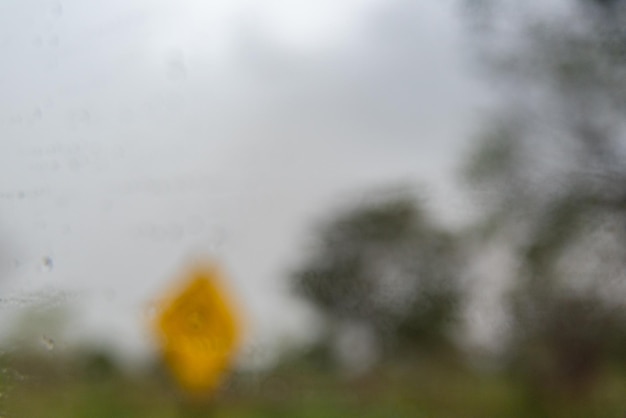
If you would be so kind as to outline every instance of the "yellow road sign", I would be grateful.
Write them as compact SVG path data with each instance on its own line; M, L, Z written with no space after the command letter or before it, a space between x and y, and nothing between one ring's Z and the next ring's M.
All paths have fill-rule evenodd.
M227 294L221 282L221 275L216 266L200 266L193 269L183 281L183 286L167 296L160 305L156 317L156 332L159 339L164 359L174 376L183 388L193 395L206 395L216 389L221 379L230 367L241 338L241 326L235 306Z

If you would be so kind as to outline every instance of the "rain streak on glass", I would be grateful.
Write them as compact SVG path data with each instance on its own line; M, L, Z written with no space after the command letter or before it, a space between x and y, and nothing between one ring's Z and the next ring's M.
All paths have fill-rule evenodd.
M54 349L55 345L55 343L53 339L45 335L44 334L41 338L42 343L45 349L49 350L50 351Z
M52 271L54 267L54 263L53 259L49 256L44 256L41 261L40 267L40 271L46 273L48 273Z

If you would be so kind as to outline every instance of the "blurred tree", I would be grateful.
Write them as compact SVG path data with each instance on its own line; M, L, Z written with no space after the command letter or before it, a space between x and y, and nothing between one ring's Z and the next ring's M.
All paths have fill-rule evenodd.
M457 266L454 240L435 226L410 197L402 196L367 202L351 208L331 218L319 230L309 256L293 276L295 289L298 294L313 303L327 318L332 337L328 342L332 343L348 334L350 326L365 329L382 353L414 345L427 346L440 346L448 341L447 332L455 316L459 295L457 283Z
M480 2L480 56L486 64L492 85L499 86L503 98L490 126L482 132L481 145L470 160L465 175L479 194L481 205L489 210L486 224L491 234L505 234L519 265L514 274L511 310L513 321L512 357L538 386L562 389L571 394L588 392L604 361L614 360L613 354L624 348L626 317L621 300L625 297L626 231L626 145L625 141L626 79L626 1L578 0L567 2L567 7L551 9L535 2L511 9L512 2Z

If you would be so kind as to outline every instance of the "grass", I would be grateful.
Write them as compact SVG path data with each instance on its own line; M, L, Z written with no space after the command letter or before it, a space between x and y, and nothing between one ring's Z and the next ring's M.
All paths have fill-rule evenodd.
M128 377L116 372L88 373L70 368L61 368L55 371L33 365L22 370L18 364L5 367L0 386L0 417L57 418L126 418L134 417L175 418L209 417L216 418L337 418L354 417L364 418L523 417L623 417L626 410L626 379L617 374L606 373L590 396L579 399L553 397L545 402L542 409L521 383L502 375L477 373L456 362L432 360L426 361L409 361L386 364L359 378L343 378L332 372L305 364L282 367L264 375L235 375L216 396L212 408L188 408L183 398L162 374Z

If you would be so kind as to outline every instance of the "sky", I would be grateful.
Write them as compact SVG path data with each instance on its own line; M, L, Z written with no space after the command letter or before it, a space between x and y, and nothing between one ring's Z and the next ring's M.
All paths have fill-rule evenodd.
M310 310L289 296L286 273L293 268L316 222L338 204L389 184L408 183L422 194L440 222L461 223L468 211L455 186L455 171L467 152L487 94L470 69L471 51L458 5L452 1L315 0L212 0L139 0L83 1L5 0L0 5L0 241L4 250L4 278L1 284L0 314L10 319L35 306L71 305L72 327L60 338L99 341L137 358L153 348L146 325L146 311L193 258L212 257L220 262L251 325L249 340L260 346L307 338L315 329Z

